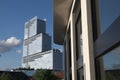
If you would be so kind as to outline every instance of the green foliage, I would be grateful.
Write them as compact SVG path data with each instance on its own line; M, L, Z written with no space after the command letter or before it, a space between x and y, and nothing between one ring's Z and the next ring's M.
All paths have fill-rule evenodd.
M34 70L34 68L29 68L31 67L25 68L20 68L22 67L15 69L16 70Z
M120 70L108 70L105 72L106 76L105 74L106 80L120 80Z
M13 80L11 76L7 73L3 73L0 77L0 80Z
M0 80L28 80L28 77L21 72L13 72L15 73L11 72L3 72L0 77Z
M27 76L21 73L15 73L14 76L11 76L15 79L13 80L26 80L27 78L25 77Z
M60 80L54 76L51 70L36 70L35 74L33 75L33 79L36 80Z
M110 73L106 74L106 80L119 80L117 79L116 78L116 77Z

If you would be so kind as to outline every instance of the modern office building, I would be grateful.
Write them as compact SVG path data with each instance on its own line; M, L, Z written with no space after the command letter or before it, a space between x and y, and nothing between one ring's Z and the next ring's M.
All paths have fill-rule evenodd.
M109 0L54 0L54 41L55 43L60 45L64 45L64 80L120 80L120 31L120 1L118 0L113 0L115 1Z
M29 68L42 69L49 69L62 70L62 52L61 52L58 50L52 50L51 45L51 36L48 35L45 30L47 29L45 29L46 25L46 22L43 20L41 20L36 17L33 18L29 21L25 23L25 32L24 37L23 50L23 54L22 67L26 68L31 67ZM58 63L59 61L59 65Z

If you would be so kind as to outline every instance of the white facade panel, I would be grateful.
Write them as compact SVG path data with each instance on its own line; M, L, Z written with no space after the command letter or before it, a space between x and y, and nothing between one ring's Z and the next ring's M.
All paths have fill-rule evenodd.
M24 39L27 39L28 37L28 29L25 25L24 34Z
M31 68L40 69L53 69L53 57L52 53L48 53L50 54L46 54L41 57L42 58L35 59L35 61L31 62L28 63L28 64Z
M23 48L23 57L27 56L27 46L24 45Z
M35 54L30 55L26 57L25 56L23 60L24 60L26 61L23 61L22 66L23 67L28 67L36 69L46 69L59 70L63 70L63 62L62 58L63 60L62 56L63 54L62 53L58 51L58 52L54 50L51 50L47 51ZM29 61L26 62L27 59Z
M29 44L29 55L37 53L42 51L42 36L40 36L36 38L35 41L31 41L33 42Z
M29 27L29 37L31 37L37 34L37 25L36 27L37 23L36 25L37 22L34 21L34 23L31 23Z
M35 56L35 54L31 55L30 56L23 59L28 59L29 58L28 62L25 62L24 60L22 64L22 67L30 67L30 68L34 68L34 69L53 69L53 51L51 50L50 51L46 51L46 52L38 53L38 54L36 54L36 56ZM39 56L40 54L41 56ZM32 59L32 61L30 61ZM42 54L42 55L41 54ZM39 56L39 57L38 57ZM36 58L35 57L36 57ZM34 58L34 59L33 59Z

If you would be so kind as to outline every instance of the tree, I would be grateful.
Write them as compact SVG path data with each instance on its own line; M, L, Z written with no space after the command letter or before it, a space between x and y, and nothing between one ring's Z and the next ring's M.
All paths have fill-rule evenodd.
M0 80L13 80L11 76L7 73L3 73L0 77Z
M29 68L31 67L25 68L20 67L13 70L34 70L34 68Z
M36 80L60 80L54 76L51 70L36 70L35 74L33 75L33 79Z

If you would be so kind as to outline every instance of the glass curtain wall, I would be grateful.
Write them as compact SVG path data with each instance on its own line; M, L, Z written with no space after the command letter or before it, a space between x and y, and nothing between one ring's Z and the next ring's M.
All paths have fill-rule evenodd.
M120 52L120 46L116 46L116 48L111 48L109 52L107 52L102 55L98 57L97 56L96 62L96 66L97 80L120 80L120 54L119 56ZM99 19L100 23L100 25L99 23L101 33L100 36L105 34L102 33L105 33L113 22L119 17L120 17L120 0L98 0L98 9L100 20ZM120 35L118 34L119 35L114 35L116 36ZM119 43L118 45L120 45Z
M115 20L116 19L120 16L120 0L98 0L99 6L100 22L101 34L105 32Z
M120 80L120 46L116 48L107 53L99 58L97 59L101 60L102 57L102 64L101 62L102 66L101 67L103 68L99 68L102 70L100 70L102 75L101 74L101 79L108 80Z

